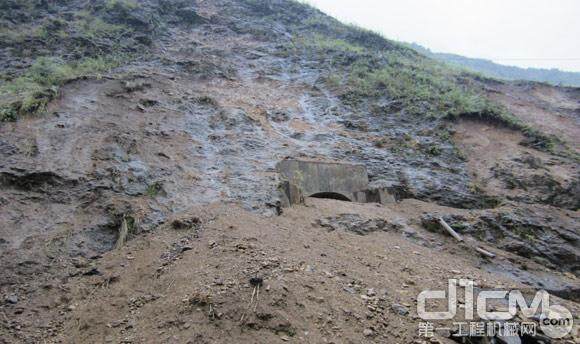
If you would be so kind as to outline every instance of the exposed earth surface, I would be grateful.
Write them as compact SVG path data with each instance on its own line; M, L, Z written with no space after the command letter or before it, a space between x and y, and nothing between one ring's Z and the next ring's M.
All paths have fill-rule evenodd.
M380 65L382 51L403 49L371 33L341 25L311 7L290 1L202 0L196 1L141 1L127 21L134 29L116 49L126 49L132 58L105 72L66 80L42 112L0 124L0 343L454 343L462 340L438 332L431 340L418 334L417 295L424 290L447 290L448 279L472 279L477 289L520 289L526 296L547 289L553 303L567 307L578 320L580 305L580 170L580 89L525 82L506 82L465 74L456 81L480 90L481 97L504 107L531 132L476 112L454 117L423 116L389 95L369 97L345 90L344 82L330 82L335 72L364 58ZM387 188L397 201L389 204L368 204L306 197L304 204L281 208L277 163L286 158L355 163L366 166L371 185ZM65 56L78 44L71 33L57 46L29 39L19 46L6 41L0 45L4 82L21 75L41 53ZM369 57L349 45L314 51L301 39L314 32L329 34L336 25L341 42L353 42L378 53ZM35 22L47 21L90 6L81 1L41 2ZM527 338L497 339L499 343L579 343L577 326L565 339L551 339L542 334ZM11 9L11 19L1 17L5 26L17 28L28 9L7 0L4 10ZM164 30L157 33L145 15L160 12ZM439 216L465 239L459 243L439 225ZM80 54L106 51L111 42L95 39L96 45ZM555 139L549 146L530 131ZM464 339L466 343L493 343L481 338ZM450 326L452 321L439 321L436 326ZM124 230L128 240L119 240Z

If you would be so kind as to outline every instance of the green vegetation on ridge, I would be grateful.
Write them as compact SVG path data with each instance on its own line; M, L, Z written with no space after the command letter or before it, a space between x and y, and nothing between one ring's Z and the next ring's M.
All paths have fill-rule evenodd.
M426 57L399 43L391 41L374 32L359 27L343 24L308 5L295 1L242 0L246 3L249 15L257 17L255 25L248 26L248 31L267 39L272 29L271 23L283 23L292 33L292 49L299 49L305 54L316 55L329 72L324 76L328 85L334 89L345 103L355 103L365 99L386 101L396 110L414 116L422 116L427 119L454 118L461 116L475 116L522 130L540 147L550 149L553 140L539 132L529 128L503 107L489 100L474 80L473 75ZM29 56L30 67L22 73L20 68L0 76L0 121L14 120L23 115L42 112L58 92L58 88L71 79L105 72L125 61L118 56L135 53L142 56L154 38L153 34L169 23L166 16L170 16L172 23L195 23L203 20L191 7L191 2L162 0L150 3L133 0L99 0L87 3L71 0L48 2L6 0L0 7L8 13L13 10L31 14L31 18L0 30L4 45L23 55L34 49L18 49L25 45L39 46L42 54ZM62 16L58 6L65 6L69 11L66 19Z
M401 111L409 115L422 116L427 119L468 117L475 118L506 126L524 133L528 138L527 144L543 150L552 151L556 145L562 146L559 140L527 125L506 108L487 97L480 81L480 76L475 73L451 66L420 54L406 45L384 38L381 34L353 25L345 24L325 14L313 7L297 1L290 1L293 8L300 5L300 20L294 20L274 11L262 1L246 0L256 4L260 1L262 8L269 8L266 20L285 21L292 27L295 34L290 49L297 49L305 56L310 56L324 64L329 73L323 76L328 86L334 89L344 102L356 102L368 100L391 104L393 112Z
M323 58L332 55L331 67L332 73L326 76L326 82L337 91L345 102L356 102L363 99L387 97L394 106L410 115L424 116L428 118L447 118L451 119L463 116L477 117L520 130L534 140L540 148L551 149L553 145L553 139L527 126L504 107L490 100L478 90L466 73L458 69L450 68L444 64L417 54L409 49L392 43L397 48L380 50L371 49L347 40L318 34L314 34L294 41L295 47L311 54L317 54Z
M57 58L41 57L24 74L8 83L0 85L0 121L15 120L21 115L38 113L44 111L48 103L57 96L59 87L70 80L90 75L97 75L100 73L105 72L116 66L120 63L119 59L98 57L85 59L71 63L67 63Z
M58 88L71 79L99 74L132 60L126 57L145 58L154 39L166 29L168 23L190 26L205 20L198 15L190 0L159 0L154 2L131 0L99 0L91 1L69 0L42 1L30 0L0 0L0 49L3 53L0 60L6 67L0 73L0 121L16 120L20 116L42 112L58 92Z
M9 47L12 54L31 62L29 68L3 71L0 80L0 121L12 121L23 115L40 113L44 111L50 101L56 97L61 86L71 80L88 76L97 76L127 61L127 54L130 54L135 44L134 38L135 28L110 16L107 11L124 12L137 9L138 3L127 0L112 0L98 1L74 11L64 12L60 6L71 5L73 1L60 1L47 3L26 0L21 2L7 1L3 6L6 13L12 13L14 17L25 12L28 16L22 18L23 22L8 23L0 32L3 47Z

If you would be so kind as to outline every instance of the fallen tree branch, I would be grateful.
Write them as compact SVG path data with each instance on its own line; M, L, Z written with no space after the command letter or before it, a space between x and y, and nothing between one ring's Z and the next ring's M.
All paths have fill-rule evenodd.
M480 247L475 247L474 249L481 254L490 258L495 258L496 256L495 254L488 251Z
M442 227L452 236L458 241L461 242L463 241L463 238L455 231L444 221L442 217L439 217L438 220Z

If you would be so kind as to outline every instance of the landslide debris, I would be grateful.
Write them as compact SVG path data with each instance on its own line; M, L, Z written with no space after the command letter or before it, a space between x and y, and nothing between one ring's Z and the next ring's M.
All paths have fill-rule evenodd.
M578 270L578 164L574 154L580 93L571 89L494 81L452 70L374 33L341 23L308 6L294 1L221 0L203 1L60 0L56 1L1 1L0 60L0 256L1 340L8 342L71 341L81 342L134 341L156 338L172 343L188 337L200 342L264 342L299 340L311 332L312 342L415 341L414 300L421 287L445 288L446 278L462 274L479 278L481 285L546 288L570 300L576 299ZM393 208L318 200L290 209L278 208L276 163L286 157L365 163L372 184L392 190L399 202ZM444 234L425 232L420 218L425 213L444 217L454 228L498 256L493 262L458 246ZM262 277L264 285L256 311L246 311L254 288L249 280ZM114 250L121 231L127 232L127 246ZM560 140L552 139L560 130L565 133Z

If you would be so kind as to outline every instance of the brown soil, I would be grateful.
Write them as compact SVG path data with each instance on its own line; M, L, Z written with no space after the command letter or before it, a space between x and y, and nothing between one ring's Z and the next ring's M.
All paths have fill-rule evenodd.
M579 172L577 163L560 159L547 153L532 149L520 144L525 138L522 133L506 128L499 127L485 122L470 120L460 120L455 127L457 131L454 139L467 158L467 165L478 186L482 188L489 194L507 196L517 196L522 190L515 188L506 188L505 183L494 175L494 168L505 166L518 159L536 160L539 166L520 167L519 170L527 176L548 174L554 180L563 185L569 185L576 180Z
M249 29L247 17L236 17L241 1L196 1L199 12L211 20L201 26L170 28L169 39L154 43L151 60L136 61L102 77L68 82L44 115L0 124L0 343L425 343L417 334L416 297L423 289L446 289L448 278L472 278L481 288L570 289L573 295L552 300L578 314L578 258L580 254L578 195L578 161L521 146L522 133L471 120L433 122L401 113L374 113L377 104L363 102L359 109L345 104L322 83L326 67L309 54L288 55L288 34L283 27L256 19ZM373 181L396 186L402 200L392 205L360 204L309 198L305 205L278 209L276 163L287 156L365 164ZM578 123L579 92L567 89L506 83L489 85L490 97L503 103L528 124L561 137L577 152L580 145ZM428 232L421 221L424 214L456 217L474 224L485 215L493 220L484 229L501 227L493 216L514 214L522 209L540 220L534 237L524 227L512 242L500 243L506 237L465 237L467 243L459 244L443 232ZM343 217L347 227L359 220L383 223L382 229L362 235L323 224ZM129 240L120 250L114 249L123 219L131 221ZM490 260L473 251L474 244L497 254ZM252 301L252 278L262 279L259 295ZM577 331L560 343L578 342ZM455 129L453 137L442 138L443 129ZM527 256L515 252L529 247L537 249ZM453 343L440 335L430 343ZM278 33L274 38L260 36L261 31ZM142 86L128 90L127 82ZM221 16L226 6L233 15ZM489 197L502 202L482 202Z
M486 272L487 261L447 237L427 232L418 225L417 215L425 211L458 212L417 201L406 201L394 206L360 205L328 200L309 199L307 205L288 209L283 216L266 218L249 213L231 205L216 205L192 209L176 218L185 219L200 216L203 224L196 230L175 230L169 226L131 242L122 250L108 253L94 265L102 276L74 278L68 286L70 300L58 307L66 312L66 321L56 336L65 342L206 343L248 342L257 343L295 342L300 343L410 343L417 339L416 296L425 289L445 289L448 278L471 278L482 288L526 288L509 278ZM358 214L364 219L382 218L410 224L403 229L374 233L364 236L338 230L331 232L315 224L317 220L342 214ZM250 303L253 288L249 280L255 276L264 279L255 303ZM493 264L510 264L514 256L491 248L498 256ZM579 305L559 300L576 312ZM397 310L402 305L410 314L399 314ZM453 343L447 339L437 337L441 343ZM529 269L542 269L532 264Z
M506 106L515 115L529 124L545 132L567 141L576 152L580 152L580 135L578 135L578 127L580 119L578 116L578 109L580 109L580 103L576 89L560 88L539 84L526 84L518 85L511 84L507 85L500 85L492 87L492 92L489 93L491 98Z

